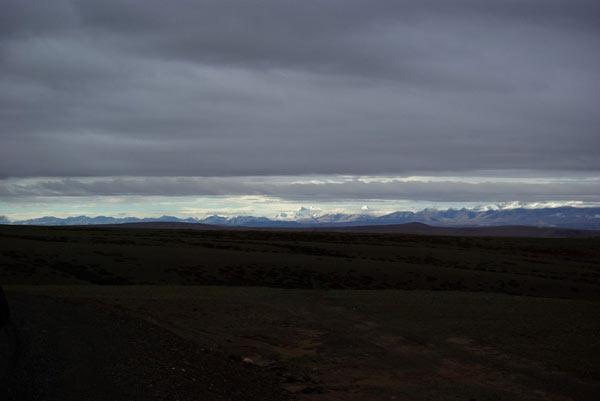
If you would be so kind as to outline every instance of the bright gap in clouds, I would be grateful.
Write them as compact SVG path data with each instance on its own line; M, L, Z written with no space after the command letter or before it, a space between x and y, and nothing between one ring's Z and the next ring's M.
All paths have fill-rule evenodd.
M37 197L26 200L0 200L0 216L5 216L10 220L24 220L46 216L65 217L84 215L92 217L98 216L129 217L156 217L167 215L183 218L191 217L200 218L215 215L230 217L248 215L286 220L290 220L299 216L299 212L316 216L335 213L382 215L398 211L417 211L429 208L441 210L462 208L475 209L533 208L566 206L581 207L600 207L600 202L567 201L486 203L480 202L438 202L395 200L375 200L369 199L354 201L301 202L261 196L245 196L223 197L219 196L187 197L122 196L116 197L84 197Z
M50 215L60 217L83 215L94 216L98 215L144 217L157 217L163 215L200 218L212 215L232 216L249 215L292 220L302 208L304 214L319 215L335 213L380 215L398 211L415 211L427 208L443 209L456 208L480 209L525 207L530 208L568 206L583 207L600 205L600 179L586 176L554 177L500 177L488 176L452 177L344 176L256 177L111 177L0 179L0 214L14 221Z

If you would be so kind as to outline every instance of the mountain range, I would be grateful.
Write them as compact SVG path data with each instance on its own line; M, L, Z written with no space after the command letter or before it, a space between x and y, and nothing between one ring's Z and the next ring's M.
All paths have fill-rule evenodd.
M56 226L75 225L91 225L160 222L197 223L217 226L236 227L306 228L311 227L340 227L385 225L419 223L442 227L483 227L512 225L600 230L600 208L555 207L534 209L524 208L484 210L466 209L450 209L446 210L428 209L416 212L408 211L400 211L380 216L368 214L346 214L342 213L317 215L304 207L292 215L280 215L273 219L254 216L237 216L229 217L214 215L203 218L181 218L173 216L164 216L153 218L119 217L101 216L93 217L81 216L62 218L50 216L26 220L11 221L0 215L0 224Z

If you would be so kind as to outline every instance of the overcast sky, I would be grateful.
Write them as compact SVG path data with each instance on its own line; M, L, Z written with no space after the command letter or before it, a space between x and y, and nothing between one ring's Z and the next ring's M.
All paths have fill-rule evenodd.
M0 0L0 214L13 215L18 204L50 197L45 205L69 204L71 197L184 196L264 196L282 201L327 202L368 199L433 202L562 201L600 202L600 3L596 0L416 0L412 1L264 0L257 1L113 0Z

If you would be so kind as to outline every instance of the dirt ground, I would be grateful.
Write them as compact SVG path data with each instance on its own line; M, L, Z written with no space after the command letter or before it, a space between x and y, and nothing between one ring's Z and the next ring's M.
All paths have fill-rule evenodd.
M10 286L8 294L44 295L74 303L86 304L145 320L226 359L259 367L276 376L278 385L302 400L595 400L600 391L600 309L597 303L581 300L551 299L480 293L383 290L297 290L250 288L178 286Z
M329 233L256 231L216 231L30 227L0 226L0 282L4 284L82 284L121 285L125 284L255 286L282 288L325 289L419 289L441 291L474 291L556 298L591 299L600 300L600 238L563 239L442 237L386 234Z
M8 295L13 315L13 321L8 329L3 331L3 344L13 349L4 350L4 355L14 354L6 372L0 372L0 398L4 401L82 401L211 400L220 401L231 400L282 401L291 399L291 395L279 386L277 377L264 369L227 358L200 346L156 325L112 309L75 299L64 300L56 296L33 296L22 291L10 291Z
M76 399L83 394L77 386L79 370L94 384L93 377L106 377L115 394L130 394L127 389L169 370L151 370L149 366L170 366L181 359L205 387L199 390L177 375L165 375L155 393L140 393L147 399L169 399L169 382L180 383L178 399L261 399L340 400L597 400L600 393L600 238L485 238L441 237L389 234L257 231L210 231L97 228L0 227L0 281L7 293L15 321L29 350L13 383L5 388L39 388L38 392L25 399ZM74 368L89 359L98 376ZM212 383L219 397L198 397L208 384ZM112 358L119 360L119 373L111 375ZM27 372L37 372L37 383ZM47 392L56 398L38 396Z

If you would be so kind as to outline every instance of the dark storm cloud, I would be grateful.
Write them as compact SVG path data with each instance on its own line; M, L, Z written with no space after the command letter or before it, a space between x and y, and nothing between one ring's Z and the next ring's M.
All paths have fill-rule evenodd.
M0 0L0 176L195 176L329 174L431 173L439 175L487 170L580 171L596 174L600 169L600 113L600 2L583 0L459 1L168 1L41 1Z

